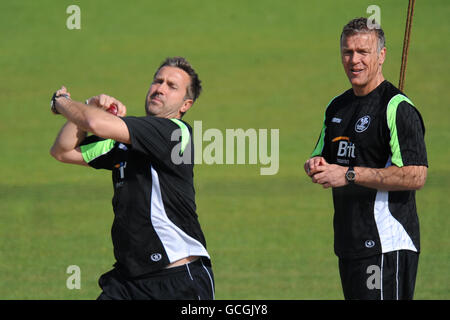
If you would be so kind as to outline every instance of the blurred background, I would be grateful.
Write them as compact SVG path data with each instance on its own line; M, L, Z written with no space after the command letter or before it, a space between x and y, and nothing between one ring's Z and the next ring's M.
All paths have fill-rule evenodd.
M361 16L369 17L367 6L378 5L381 10L381 23L386 35L387 57L384 67L384 76L397 86L408 1L305 1L294 0L162 1L109 1L103 0L23 1L1 0L0 5L0 101L3 114L0 120L1 148L0 177L0 299L95 299L100 292L97 282L100 275L111 269L114 262L110 232L113 216L111 204L112 186L109 172L62 164L50 157L49 150L65 119L51 114L48 104L52 93L62 85L66 86L74 99L80 101L101 93L112 95L127 105L129 115L144 115L144 99L155 70L167 56L185 56L198 72L204 88L202 95L184 119L191 124L201 120L203 129L216 128L224 132L229 128L279 129L279 170L276 175L260 176L260 165L195 165L195 182L198 214L205 234L215 273L217 299L343 299L337 263L333 248L332 207L331 191L312 184L303 171L303 164L313 149L321 129L325 107L331 98L350 88L340 62L339 37L343 26L351 19ZM416 194L421 228L421 252L415 299L450 299L449 262L449 210L450 204L449 133L449 30L450 2L442 0L416 2L406 76L405 92L420 110L425 122L429 165L427 185ZM66 9L75 3L81 10L81 29L68 30ZM66 286L69 265L78 265L81 271L81 289L69 290Z

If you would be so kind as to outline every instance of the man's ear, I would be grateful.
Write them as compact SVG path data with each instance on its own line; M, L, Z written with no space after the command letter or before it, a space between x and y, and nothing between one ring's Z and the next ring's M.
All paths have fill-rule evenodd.
M380 65L384 65L383 64L385 60L386 54L386 47L384 47L380 50L379 57L379 61Z
M183 104L180 109L179 111L183 114L187 112L191 107L192 106L194 101L191 99L187 99L185 100L184 100Z

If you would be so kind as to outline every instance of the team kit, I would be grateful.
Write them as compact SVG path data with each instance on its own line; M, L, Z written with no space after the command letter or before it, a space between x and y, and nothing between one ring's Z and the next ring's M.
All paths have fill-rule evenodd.
M127 116L125 105L116 98L104 95L95 96L83 103L72 100L65 86L53 95L51 105L53 113L62 115L68 120L59 133L51 150L52 156L62 162L111 171L114 191L112 202L114 217L111 234L116 262L113 268L99 278L100 294L98 300L166 299L215 300L213 265L196 211L194 180L194 136L192 127L182 118L199 96L202 89L197 73L184 57L170 57L157 68L147 94L144 116ZM342 64L351 84L350 89L332 99L325 109L324 118L317 142L304 166L305 172L312 182L332 189L334 238L334 249L337 259L345 299L413 299L420 249L420 235L415 193L425 182L428 164L424 139L425 127L419 111L405 94L382 76L381 68L385 57L383 30L368 28L366 18L355 18L344 27L341 37ZM174 149L179 156L174 163Z

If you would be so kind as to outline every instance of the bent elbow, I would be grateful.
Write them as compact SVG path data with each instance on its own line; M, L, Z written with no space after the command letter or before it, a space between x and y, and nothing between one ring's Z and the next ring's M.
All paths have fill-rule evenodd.
M58 152L57 148L54 146L52 146L49 152L52 157L58 161L62 162L62 156L60 152Z
M425 185L427 177L427 167L419 167L419 172L415 180L416 182L416 184L414 190L418 190L422 189Z
M424 178L417 182L417 184L415 190L421 190L425 185L426 181L426 177L424 177Z

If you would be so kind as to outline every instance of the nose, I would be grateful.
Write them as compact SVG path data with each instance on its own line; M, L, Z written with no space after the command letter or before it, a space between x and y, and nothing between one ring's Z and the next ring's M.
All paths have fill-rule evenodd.
M161 94L165 95L167 91L168 87L166 83L164 82L160 83L159 83L156 88L156 92L159 94Z
M154 83L150 86L149 91L149 97L152 97L156 95L165 95L167 86L162 83Z
M357 64L361 61L361 55L359 53L355 52L353 52L350 57L350 61L352 65L356 65Z

